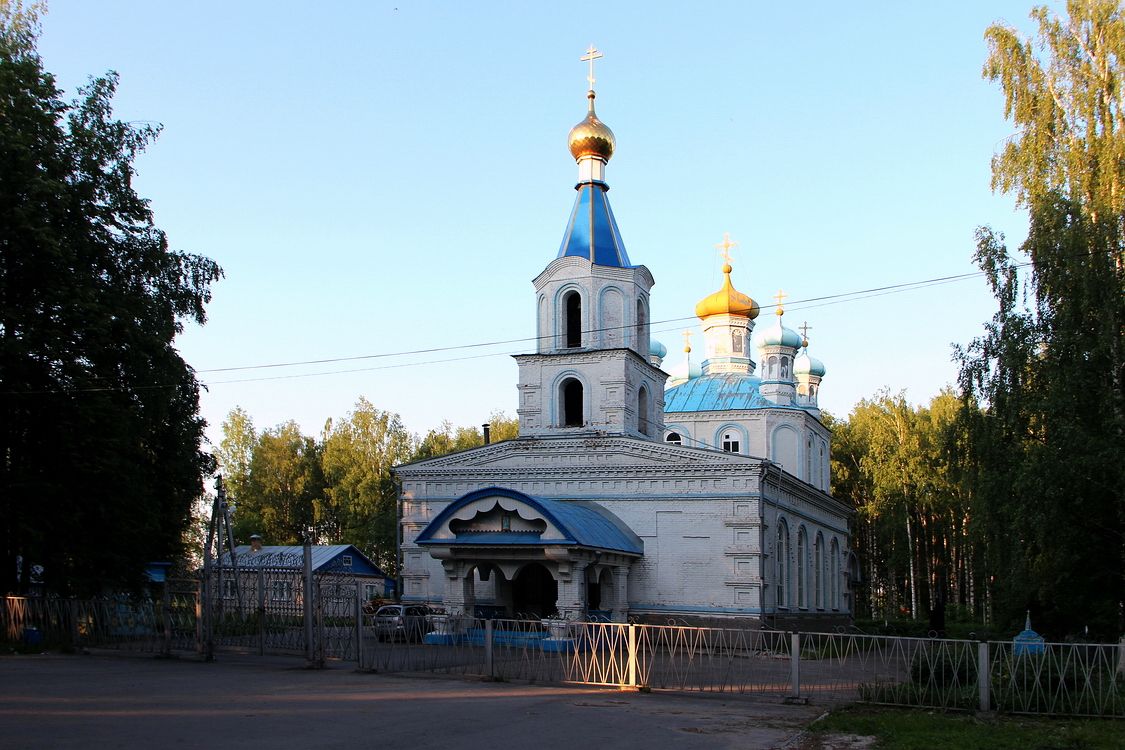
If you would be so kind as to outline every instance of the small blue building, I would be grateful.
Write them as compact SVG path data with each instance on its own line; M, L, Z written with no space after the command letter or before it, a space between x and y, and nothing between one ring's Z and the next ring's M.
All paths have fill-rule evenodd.
M235 547L233 559L231 553L224 553L215 566L213 576L220 578L223 599L242 598L245 602L248 594L262 588L266 605L286 606L299 603L304 565L304 548L300 546L264 546L256 541L249 545ZM394 581L354 545L312 545L312 571L320 583L322 595L333 598L353 600L357 592L363 602L386 597L394 593Z

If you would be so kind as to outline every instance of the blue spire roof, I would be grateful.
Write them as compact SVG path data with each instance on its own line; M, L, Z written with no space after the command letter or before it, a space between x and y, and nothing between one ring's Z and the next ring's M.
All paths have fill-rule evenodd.
M607 198L608 187L603 181L582 182L576 187L578 194L557 257L574 256L586 258L593 264L625 268L632 267Z

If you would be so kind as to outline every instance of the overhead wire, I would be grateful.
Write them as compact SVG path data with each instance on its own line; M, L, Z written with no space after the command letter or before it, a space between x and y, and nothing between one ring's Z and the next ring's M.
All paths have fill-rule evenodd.
M225 373L414 356L470 349L479 349L512 344L524 344L554 338L553 333L543 336L532 336L391 352L236 366L198 369L196 375ZM789 301L784 307L792 311L811 309L936 286L982 276L984 271L970 272ZM205 388L216 385L298 379L430 365L500 356L508 356L529 353L522 349L513 351L494 351L473 355L387 364L368 367L296 373L283 375L201 381L200 385ZM89 393L123 390L122 385L105 385L63 390L2 391L3 395L32 395ZM695 315L652 321L649 327L662 326L696 320ZM132 385L132 390L145 390L182 387L183 383ZM583 334L588 335L630 328L629 324L584 330ZM1031 266L1031 261L1011 265L1016 269ZM778 304L759 305L762 311L777 308ZM671 328L659 328L657 333L674 331L678 326Z

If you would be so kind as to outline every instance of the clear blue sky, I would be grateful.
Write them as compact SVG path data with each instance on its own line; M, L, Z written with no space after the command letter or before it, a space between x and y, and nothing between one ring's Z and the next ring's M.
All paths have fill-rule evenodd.
M338 2L51 0L40 45L45 64L69 94L91 74L119 71L118 117L164 124L163 135L138 162L138 184L176 248L210 256L224 267L205 327L185 330L179 348L209 386L201 404L213 438L231 407L244 406L261 429L295 418L310 435L348 412L361 394L420 433L441 423L480 424L494 408L515 414L517 371L508 354L528 350L530 343L444 353L263 370L211 373L211 369L387 353L533 336L533 278L555 256L573 199L576 168L566 148L566 132L585 115L586 68L578 59L591 42L606 54L597 67L598 113L617 135L618 149L607 171L614 210L631 259L654 272L653 321L683 318L721 282L715 244L732 233L736 286L766 306L779 286L791 294L786 323L810 322L811 352L827 364L820 405L840 415L884 385L922 403L955 378L950 345L976 337L994 308L982 278L805 310L796 300L972 271L973 229L984 222L1006 232L1013 247L1026 234L1026 220L1008 197L991 194L989 161L1013 128L1002 117L1002 93L981 78L986 25L1000 19L1028 33L1030 2L870 3ZM670 351L666 370L678 362L686 320L653 326ZM320 372L335 374L277 380L233 381Z

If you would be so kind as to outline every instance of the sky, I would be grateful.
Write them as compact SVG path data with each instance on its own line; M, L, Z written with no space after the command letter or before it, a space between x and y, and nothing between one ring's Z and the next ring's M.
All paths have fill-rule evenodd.
M555 257L573 203L577 169L565 143L568 131L586 115L587 66L578 59L592 43L604 54L595 69L598 115L616 134L617 149L606 171L610 199L630 258L651 270L653 337L668 345L667 371L682 360L683 329L692 329L697 357L703 344L693 305L721 285L717 243L731 233L735 286L764 306L758 327L771 320L776 290L787 292L785 324L809 323L810 352L827 365L819 405L840 417L883 388L923 404L957 377L951 348L979 336L996 307L981 276L899 292L802 305L804 300L974 272L974 230L985 223L1005 233L1013 250L1026 235L1026 215L990 188L990 159L1013 134L998 86L981 78L987 25L999 21L1031 34L1030 2L872 3L381 2L51 0L38 48L68 99L93 74L120 73L114 112L124 121L162 124L162 136L137 161L136 190L149 200L174 249L210 256L224 268L203 327L188 324L176 344L206 386L200 404L213 442L228 411L241 405L261 430L295 419L310 436L347 415L360 397L399 415L410 431L482 423L496 409L515 415L517 368L510 355L534 349L534 277Z

